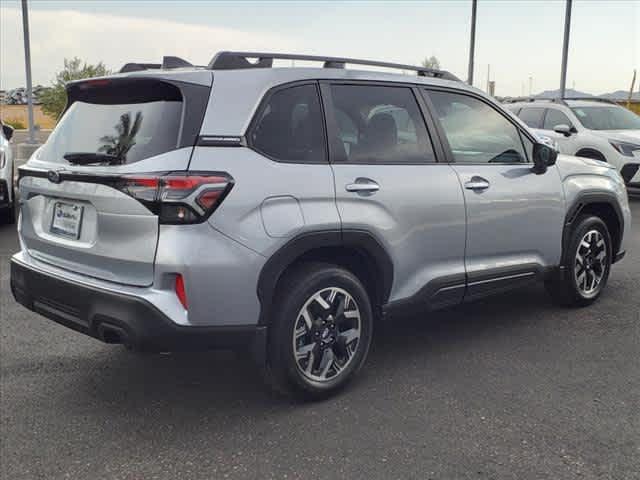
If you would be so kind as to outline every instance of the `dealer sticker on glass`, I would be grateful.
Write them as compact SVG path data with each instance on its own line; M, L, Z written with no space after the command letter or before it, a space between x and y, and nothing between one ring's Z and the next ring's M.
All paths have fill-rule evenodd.
M50 231L55 234L75 239L79 239L83 210L83 206L78 204L63 202L55 202L53 210L53 216Z

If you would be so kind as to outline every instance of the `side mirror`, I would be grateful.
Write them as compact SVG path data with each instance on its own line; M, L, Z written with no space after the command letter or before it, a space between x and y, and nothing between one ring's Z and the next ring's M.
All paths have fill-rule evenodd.
M556 163L558 152L551 147L542 143L536 143L533 147L533 163L534 165L532 169L535 174L543 174L547 171L548 167L553 165Z
M553 128L554 132L564 135L565 137L569 137L573 132L574 128L571 127L565 124L560 124L558 125L557 125Z
M12 138L14 131L13 127L12 127L8 125L2 124L2 127L3 133L6 139L9 140Z

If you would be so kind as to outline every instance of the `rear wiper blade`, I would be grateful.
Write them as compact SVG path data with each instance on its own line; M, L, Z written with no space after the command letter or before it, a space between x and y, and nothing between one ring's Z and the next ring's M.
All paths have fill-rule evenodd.
M78 165L88 165L100 163L106 163L110 165L114 165L119 164L119 157L113 155L93 152L70 152L63 155L64 159L73 164Z

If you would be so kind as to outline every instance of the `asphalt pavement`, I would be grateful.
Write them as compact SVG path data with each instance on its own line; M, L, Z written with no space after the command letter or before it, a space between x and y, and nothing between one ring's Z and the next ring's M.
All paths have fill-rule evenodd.
M13 301L9 289L9 257L18 247L14 228L0 226L0 415L0 478L5 479L154 479L295 478L404 479L640 479L640 222L635 222L626 259L614 267L607 289L600 301L590 308L572 310L553 306L541 287L529 288L438 313L389 321L379 326L368 363L355 383L338 397L316 404L294 404L268 392L248 358L225 352L142 356L74 333L22 308ZM632 200L633 214L640 219L640 200Z

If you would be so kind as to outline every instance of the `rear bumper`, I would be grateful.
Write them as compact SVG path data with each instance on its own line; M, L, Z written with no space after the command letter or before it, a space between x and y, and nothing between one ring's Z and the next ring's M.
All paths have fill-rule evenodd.
M69 328L107 343L122 343L135 350L151 351L203 350L215 348L249 348L258 362L264 362L267 334L265 326L201 327L177 325L147 300L129 295L104 290L64 279L38 271L14 259L11 262L11 289L16 301L27 308Z

